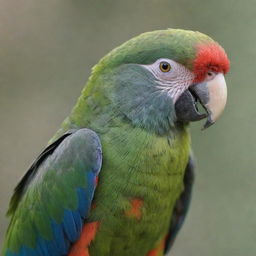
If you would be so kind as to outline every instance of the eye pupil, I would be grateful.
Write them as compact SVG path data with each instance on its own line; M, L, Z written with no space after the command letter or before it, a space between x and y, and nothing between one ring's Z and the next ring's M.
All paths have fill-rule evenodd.
M170 71L171 67L171 65L167 62L161 62L160 65L160 69L162 72L166 72Z
M167 70L169 66L168 64L164 63L162 65L162 69Z

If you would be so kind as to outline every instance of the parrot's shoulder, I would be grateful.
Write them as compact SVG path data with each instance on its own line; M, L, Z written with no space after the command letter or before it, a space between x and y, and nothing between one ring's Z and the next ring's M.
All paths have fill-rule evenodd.
M100 140L97 134L93 131L84 127L83 129L72 129L64 133L64 134L54 141L43 150L35 160L14 189L14 193L11 199L7 215L11 215L12 212L14 212L21 197L24 191L29 183L38 172L40 165L51 155L55 152L55 155L58 155L64 146L64 145L68 144L71 146L67 151L71 151L73 147L71 142L75 142L74 145L81 144L84 140L86 148L82 147L84 152L89 148L89 152L94 152L96 148L97 153L102 154L101 149L101 145ZM55 151L60 145L61 147L56 153ZM101 169L98 165L95 169Z
M66 133L56 140L51 144L44 149L32 164L16 186L14 190L14 193L11 199L8 210L7 215L11 215L15 210L21 198L25 188L28 183L33 177L37 172L40 165L60 144L67 136L71 135L71 132L66 132Z
M12 218L6 236L4 247L3 255L41 255L42 250L46 252L50 250L52 254L43 254L46 255L54 255L58 256L66 254L70 247L80 236L84 220L88 217L89 212L97 183L98 175L101 169L102 157L102 149L100 140L97 134L89 129L84 128L76 130L68 131L47 147L34 162L17 186L11 201L8 213Z

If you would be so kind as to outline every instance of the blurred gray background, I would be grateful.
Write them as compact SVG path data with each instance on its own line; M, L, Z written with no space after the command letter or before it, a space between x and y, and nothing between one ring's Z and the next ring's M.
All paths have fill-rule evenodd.
M255 72L256 48L256 0L239 1L169 0L131 0L127 1L115 0L94 1L84 0L50 0L38 1L32 0L8 1L0 0L0 137L0 206L0 240L2 241L7 222L5 215L7 205L13 189L18 180L58 128L63 119L68 115L87 79L91 68L106 53L123 42L142 32L158 29L173 28L183 28L202 31L213 37L226 49L231 61L231 71L227 78L229 92L228 105L222 118L213 127L203 132L199 129L203 123L191 125L194 152L197 158L198 165L197 176L191 210L183 228L179 235L172 252L172 256L243 256L256 256L256 170L255 166L256 152L256 108L255 97L256 93Z

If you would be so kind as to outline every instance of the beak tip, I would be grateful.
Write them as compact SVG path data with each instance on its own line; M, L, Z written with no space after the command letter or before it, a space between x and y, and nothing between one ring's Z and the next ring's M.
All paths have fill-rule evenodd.
M214 121L209 117L208 118L202 129L203 130L207 129L208 128L214 124L216 122Z

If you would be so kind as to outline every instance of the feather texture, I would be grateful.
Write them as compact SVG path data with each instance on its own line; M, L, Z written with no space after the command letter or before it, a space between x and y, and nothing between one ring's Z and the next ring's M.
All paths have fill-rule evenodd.
M80 236L84 220L88 215L90 209L94 191L96 186L96 179L101 167L101 145L97 135L92 131L88 129L81 129L76 131L68 132L49 146L43 152L25 175L17 187L8 213L12 216L11 222L7 234L7 238L4 251L4 255L11 256L31 255L44 256L59 256L66 255L70 247Z

